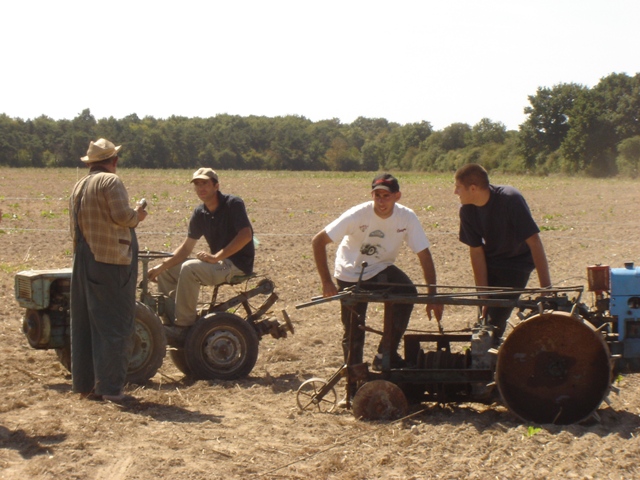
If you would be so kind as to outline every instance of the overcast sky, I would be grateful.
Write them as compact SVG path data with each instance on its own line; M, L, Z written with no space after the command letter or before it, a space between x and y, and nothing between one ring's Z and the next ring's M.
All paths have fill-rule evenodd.
M335 118L347 124L359 117L382 118L402 124L428 120L437 131L457 121L473 125L485 117L514 129L526 119L523 109L538 87L551 87L560 83L577 83L591 87L611 73L640 73L640 0L432 0L393 1L307 0L283 1L204 0L198 1L135 0L100 2L88 0L4 1L0 7L2 63L0 82L0 113L24 119L46 115L55 119L71 119L88 107L96 119L112 116L119 119L131 114L164 118L171 116L210 117L221 113L264 116L301 115L313 121Z

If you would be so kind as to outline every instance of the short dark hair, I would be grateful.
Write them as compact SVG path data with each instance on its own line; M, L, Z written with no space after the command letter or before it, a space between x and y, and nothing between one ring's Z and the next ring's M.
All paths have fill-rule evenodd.
M457 170L454 178L467 188L474 185L482 189L489 189L489 177L487 171L480 164L467 164Z

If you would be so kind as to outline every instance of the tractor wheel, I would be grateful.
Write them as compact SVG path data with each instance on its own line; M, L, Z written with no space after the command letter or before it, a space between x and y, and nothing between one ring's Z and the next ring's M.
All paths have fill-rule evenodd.
M170 357L174 364L181 372L187 376L191 376L192 372L189 367L187 363L184 348L170 348L169 353Z
M55 351L58 359L63 366L71 373L71 350L70 345L66 345L62 348L56 348Z
M256 333L252 326L244 320L236 315L224 312L225 313L212 313L197 321L188 333L184 348L187 365L196 379L210 379L231 380L249 375L257 360L259 341Z
M127 374L127 383L143 384L153 377L162 364L166 350L166 341L161 320L148 306L140 302L136 302L134 343Z

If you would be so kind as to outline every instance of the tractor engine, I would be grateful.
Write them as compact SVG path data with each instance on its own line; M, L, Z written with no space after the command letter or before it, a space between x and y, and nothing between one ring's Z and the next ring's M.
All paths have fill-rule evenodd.
M20 306L26 309L23 319L23 332L27 338L30 346L36 349L60 349L68 346L69 330L69 306L71 269L62 269L58 270L36 271L27 271L19 272L15 278L15 296Z
M633 263L625 263L624 268L610 268L606 266L594 266L588 267L589 288L595 295L595 307L588 315L590 322L598 327L605 322L609 323L609 332L607 339L612 355L616 360L616 371L621 372L640 372L640 267L635 267Z

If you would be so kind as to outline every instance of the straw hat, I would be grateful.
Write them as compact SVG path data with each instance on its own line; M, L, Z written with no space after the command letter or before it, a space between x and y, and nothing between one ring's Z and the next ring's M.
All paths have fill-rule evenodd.
M95 142L91 141L86 156L80 158L84 163L94 163L114 157L121 148L121 146L116 146L111 142L103 138L101 138Z

